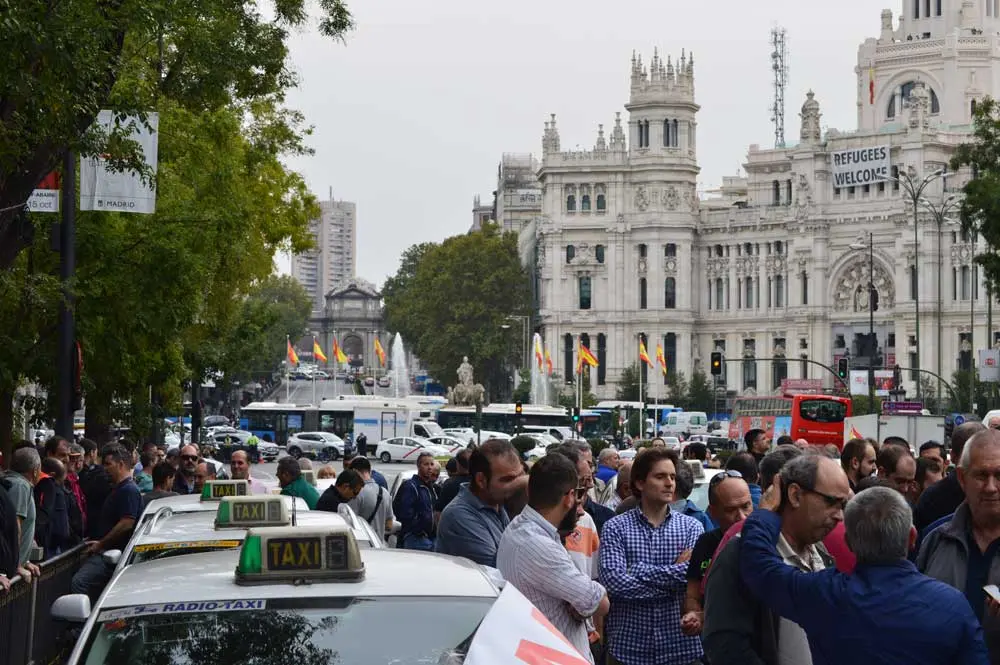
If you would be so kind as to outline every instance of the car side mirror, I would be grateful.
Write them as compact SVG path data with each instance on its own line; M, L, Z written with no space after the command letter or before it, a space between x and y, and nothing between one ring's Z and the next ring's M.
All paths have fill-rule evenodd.
M89 597L85 594L68 594L58 598L53 602L50 613L54 619L75 623L85 623L88 619L91 613L91 602Z
M102 558L105 563L113 567L118 565L122 555L122 550L108 550L102 554Z

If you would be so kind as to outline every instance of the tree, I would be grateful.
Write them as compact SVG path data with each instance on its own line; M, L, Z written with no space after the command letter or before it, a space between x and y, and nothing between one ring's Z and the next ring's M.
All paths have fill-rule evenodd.
M488 398L494 399L506 390L508 360L520 356L520 346L512 341L512 333L501 326L520 329L517 324L510 325L510 317L527 315L530 305L529 281L518 255L516 233L500 233L496 225L488 224L482 230L446 239L443 243L411 248L405 255L400 271L387 283L388 293L383 293L388 327L402 336L433 377L445 384L452 382L463 357L467 356L476 370L476 379L486 385Z
M639 390L640 368L636 362L624 368L617 383L616 394L617 399L623 401L634 401L632 402L644 401L648 390L648 384L643 383L642 388L642 398Z
M564 392L559 394L557 400L558 405L568 409L571 409L577 405L577 394L575 389L569 392ZM595 406L599 401L594 394L588 390L583 392L581 401L584 409Z
M668 372L666 377L669 401L677 408L686 409L689 402L689 389L687 379L681 371Z
M689 410L711 413L715 412L715 396L713 384L702 370L696 369L692 374L691 380L688 385L688 406Z
M964 232L974 232L982 235L987 245L986 250L976 256L975 260L983 268L985 281L989 292L997 293L1000 286L1000 197L1000 106L994 98L986 97L976 102L973 112L973 141L958 146L949 166L954 170L969 166L973 175L963 187L964 198L961 203L960 215Z
M196 3L132 3L121 0L63 0L57 3L28 0L3 4L0 38L6 53L0 64L0 270L9 269L46 220L29 220L20 208L40 181L59 164L66 151L107 155L114 169L144 171L138 145L128 139L129 126L104 136L92 128L99 110L110 108L122 114L138 114L145 123L145 113L166 97L193 111L214 111L232 104L270 100L280 104L286 91L297 83L287 64L289 31L302 28L310 21L306 0L284 0L268 6L272 19L260 12L258 3L229 0L200 0ZM342 0L320 0L319 31L338 40L352 27L352 18Z
M959 370L952 374L952 383L953 393L949 391L949 402L951 411L961 413L976 413L981 417L985 415L990 397L992 386L979 380L977 371ZM970 396L974 399L976 408L974 410ZM975 385L970 385L973 381Z

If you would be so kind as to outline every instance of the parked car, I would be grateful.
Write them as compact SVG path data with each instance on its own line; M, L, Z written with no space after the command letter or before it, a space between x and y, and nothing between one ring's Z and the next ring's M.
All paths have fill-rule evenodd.
M429 440L411 436L404 436L387 439L379 442L376 448L376 457L384 463L389 463L394 461L415 463L421 452L430 452L436 457L451 457L450 449L431 443Z
M286 449L288 455L296 459L303 457L324 461L338 459L344 455L345 443L340 437L333 433L320 431L312 432L298 432L289 437Z
M391 380L389 376L383 376L378 379L377 383L379 387L386 388L391 386Z

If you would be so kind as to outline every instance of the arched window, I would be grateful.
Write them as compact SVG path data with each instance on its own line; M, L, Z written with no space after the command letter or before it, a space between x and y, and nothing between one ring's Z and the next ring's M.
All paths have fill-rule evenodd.
M603 264L605 261L605 245L596 245L595 250L595 255L596 259L599 264Z
M584 194L581 198L581 211L585 212L589 212L591 209L591 198L589 194Z
M724 256L724 249L722 245L721 244L717 244L716 246L715 244L715 256L720 258Z
M606 196L602 193L598 193L596 199L596 208L597 212L602 212L606 211Z
M638 244L638 250L639 258L647 258L647 244Z
M751 277L747 277L744 282L745 289L744 302L744 307L751 310L754 306L754 301L753 297L754 293L754 279Z
M572 245L567 245L566 250L566 263L570 264L575 257L575 247Z
M715 283L715 295L716 309L721 310L725 309L725 295L724 282L722 278L716 278Z
M674 277L667 277L665 280L665 288L664 292L665 296L665 309L676 309L676 282Z
M647 309L647 280L644 278L639 278L639 309Z
M668 258L676 257L677 246L673 243L669 243L664 246L664 256Z
M774 281L775 307L780 308L784 308L784 280L782 275L777 275Z
M567 212L575 212L576 208L576 198L574 194L569 194L566 198L566 208Z
M899 87L899 97L904 107L917 81L908 81ZM925 83L930 97L930 111L932 115L940 113L940 103L936 92ZM886 115L887 119L894 119L897 114L896 102L897 94L891 95L887 104Z
M671 122L668 118L663 121L663 147L669 147L672 145L671 140Z
M671 147L679 147L679 129L678 120L675 119L671 121Z
M575 371L574 362L574 355L575 347L572 334L567 333L563 337L564 369L564 380L566 384L574 384L574 375Z
M805 271L800 272L801 296L801 305L809 305L809 300L808 296L809 292L809 280L808 273Z
M779 180L773 180L772 183L772 205L780 205L781 201L781 185Z
M583 310L587 310L591 309L591 278L588 276L581 276L579 279L579 309Z

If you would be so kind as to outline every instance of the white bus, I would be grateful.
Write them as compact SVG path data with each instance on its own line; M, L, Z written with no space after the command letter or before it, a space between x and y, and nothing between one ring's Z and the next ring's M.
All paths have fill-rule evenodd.
M541 426L564 427L572 425L566 408L542 405L522 404L521 426ZM518 417L515 412L515 405L511 403L497 403L482 407L482 420L481 429L514 434L518 423ZM443 429L456 428L472 428L478 431L478 421L475 406L446 406L439 410L437 416L438 423Z

